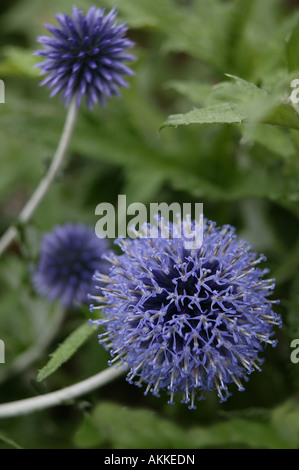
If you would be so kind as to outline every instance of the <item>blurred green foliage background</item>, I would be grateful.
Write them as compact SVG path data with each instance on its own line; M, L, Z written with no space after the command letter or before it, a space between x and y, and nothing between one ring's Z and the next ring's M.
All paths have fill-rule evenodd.
M299 336L299 109L289 101L291 79L299 75L299 5L294 1L272 0L118 0L119 17L130 25L129 35L136 43L135 53L138 59L133 65L136 75L130 79L131 88L123 91L123 98L110 100L106 108L97 107L91 112L82 107L65 168L39 208L32 223L21 232L21 242L12 245L0 262L0 337L5 341L6 363L0 365L1 403L33 396L73 384L105 368L108 356L93 333L73 357L45 381L37 382L37 374L61 342L90 316L88 310L70 311L61 319L57 304L49 304L35 294L30 283L30 264L37 258L40 236L57 225L69 221L80 221L95 226L95 206L101 202L117 203L117 194L126 194L128 202L204 202L204 216L220 224L236 225L238 234L267 256L267 265L278 282L274 295L282 301L277 309L281 313L284 325L277 333L279 344L275 349L267 348L262 372L252 374L243 394L232 387L233 395L225 404L219 404L216 394L211 394L192 412L184 405L168 406L165 393L159 398L143 395L143 391L121 378L73 403L30 415L0 421L0 448L209 448L214 447L299 448L299 365L290 361L290 342ZM56 12L70 13L74 0L2 0L0 8L0 77L5 83L5 104L0 104L0 231L13 222L45 172L58 142L66 112L59 98L50 99L46 88L40 88L33 50L38 47L35 37L45 33L43 22L52 23ZM76 5L85 9L92 5L113 7L114 1L85 1Z

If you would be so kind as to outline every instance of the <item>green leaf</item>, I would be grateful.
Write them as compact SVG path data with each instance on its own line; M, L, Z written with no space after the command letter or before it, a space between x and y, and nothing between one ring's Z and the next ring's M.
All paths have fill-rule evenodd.
M20 76L34 78L39 76L39 71L33 66L40 61L34 55L33 57L32 51L13 46L8 46L2 49L4 58L0 64L0 76Z
M234 81L230 82L222 82L215 86L207 98L208 106L193 110L184 114L170 115L166 121L162 124L161 128L195 124L207 124L216 123L239 124L245 122L269 124L294 129L299 129L299 116L295 108L289 103L283 101L283 92L285 91L287 80L285 79L282 83L277 85L271 93L265 91L258 87L254 84L235 76L227 75Z
M237 447L254 448L290 448L293 443L293 438L290 444L277 429L277 416L282 413L280 409L274 410L273 417L270 411L268 415L262 410L264 418L259 421L257 413L247 419L240 417L232 417L209 426L196 426L185 429L181 426L149 409L126 407L110 402L102 402L96 406L91 415L85 417L74 437L75 445L81 448L100 447L118 449L116 448L129 449L137 448L150 449L182 449L219 448L224 447L233 448Z
M185 125L195 124L226 123L241 123L245 119L244 115L240 114L236 105L227 103L222 104L209 106L201 109L195 109L189 112L184 114L170 115L163 125L162 124L161 129L165 127L175 127Z
M265 124L253 125L246 125L246 124L242 126L241 131L243 135L243 142L254 142L259 144L271 151L274 154L276 154L285 158L289 158L296 155L296 149L290 134L283 129L277 126L269 125Z
M294 28L286 42L286 55L288 68L290 72L294 71L299 70L299 21L297 21L297 23Z
M184 96L190 101L197 105L201 105L205 104L207 97L211 92L212 86L206 83L196 82L192 80L185 81L177 80L173 80L166 83L165 88L168 89L172 89Z
M39 372L37 377L37 381L39 382L44 380L52 374L64 363L69 360L91 335L97 328L86 323L85 324L81 325L67 337L67 338L57 349L52 355L50 360Z
M110 402L104 402L97 405L90 416L86 417L75 435L75 444L79 447L83 448L107 445L111 448L120 448L127 449L142 448L153 449L157 448L161 449L166 448L190 448L191 444L184 430L174 423L167 419L163 418L153 411L146 409L136 409L124 407Z
M270 113L266 120L267 123L292 129L299 129L299 116L297 112L291 104L281 103Z
M226 44L225 40L226 26L229 16L230 7L229 2L222 2L219 0L209 0L209 2L195 2L194 9L191 9L183 5L174 4L172 0L164 0L160 2L150 2L147 0L128 0L118 5L121 11L131 26L139 28L144 27L157 30L163 34L164 38L163 51L178 51L187 53L217 67L222 63L225 56L225 52ZM114 5L113 0L106 0L110 6Z
M292 247L288 247L288 251L283 258L282 262L278 265L274 274L275 279L280 283L286 282L288 280L293 279L293 282L298 283L296 276L298 272L299 260L299 239ZM297 313L299 306L299 296L296 301L297 303L295 310ZM296 288L293 292L297 293ZM299 323L298 325L298 334L299 332ZM299 282L298 285L299 288Z
M234 418L211 426L206 428L194 428L190 433L190 439L193 443L197 442L199 448L234 448L238 447L255 449L258 448L268 449L285 448L289 448L287 440L283 438L269 422L252 421L252 420Z
M284 403L280 406L273 410L271 421L273 427L279 435L289 443L289 448L294 448L298 449L299 445L299 405L298 401L294 399L290 399Z

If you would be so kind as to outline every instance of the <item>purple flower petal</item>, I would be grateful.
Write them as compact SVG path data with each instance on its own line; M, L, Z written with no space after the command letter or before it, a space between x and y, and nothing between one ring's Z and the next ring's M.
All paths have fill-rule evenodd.
M234 227L229 226L217 227L215 223L204 220L203 246L192 251L185 248L184 242L188 240L182 232L181 238L174 237L180 227L170 224L171 238L118 239L116 243L124 253L118 256L111 254L108 259L112 264L108 280L100 272L95 275L95 283L104 296L100 302L108 307L101 310L105 317L93 322L98 325L103 325L106 331L99 336L100 343L106 344L107 339L112 344L110 365L119 359L131 369L126 379L132 384L138 377L138 384L146 384L145 393L159 394L159 390L167 390L170 395L169 403L173 404L175 395L183 393L183 403L188 403L190 409L195 409L195 398L202 399L202 393L216 390L221 402L231 396L227 386L234 382L240 391L244 389L241 380L246 378L255 369L259 370L262 360L259 356L266 344L276 345L276 340L272 339L274 325L282 326L280 316L273 311L273 305L278 302L267 299L274 287L273 279L263 279L264 271L257 266L266 258L253 252L250 245L236 236ZM97 298L92 298L93 310L97 309Z
M105 274L108 270L108 264L102 257L108 247L106 240L97 238L93 228L78 224L67 223L66 225L56 227L50 232L44 235L41 246L40 256L33 274L33 284L38 292L49 300L53 301L58 299L64 307L68 307L75 308L79 303L88 303L87 294L90 291L90 287L93 275L96 269Z
M41 70L42 74L55 74L55 70L61 74L61 80L55 80L55 87L52 91L51 97L60 92L68 107L72 97L77 95L77 106L81 103L84 94L88 105L91 109L95 103L100 102L103 106L105 102L104 96L121 95L117 87L128 87L127 82L121 79L121 75L134 75L133 71L122 63L135 60L134 55L126 53L127 49L133 47L134 43L124 36L128 29L125 24L120 24L116 21L117 13L115 7L109 13L94 6L89 9L85 16L81 10L74 5L71 16L64 14L57 14L56 18L61 27L45 24L45 28L55 37L41 36L37 39L45 48L34 52L34 54L45 58L44 62L37 65ZM69 80L72 74L77 72L81 75L75 80ZM52 79L43 80L42 84L50 83Z

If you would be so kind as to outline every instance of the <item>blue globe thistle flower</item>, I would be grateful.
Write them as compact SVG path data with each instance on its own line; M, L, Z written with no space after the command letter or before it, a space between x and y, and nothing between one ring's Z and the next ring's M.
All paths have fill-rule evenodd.
M272 339L274 325L281 325L281 319L272 309L273 304L278 302L266 299L274 288L274 280L262 279L265 272L257 266L265 257L252 252L249 244L236 236L234 228L229 225L217 227L215 223L203 220L203 243L200 248L189 250L185 248L185 234L180 238L174 238L179 226L171 226L169 239L161 236L157 238L121 239L115 241L124 252L118 256L112 254L108 257L112 264L109 275L95 273L94 280L104 296L93 296L94 302L90 309L101 309L105 317L90 323L104 326L104 333L99 335L99 342L109 349L113 358L109 365L119 360L130 369L127 379L131 384L137 377L136 385L146 384L145 395L150 391L157 396L160 389L168 390L170 397L169 403L174 404L174 395L183 392L183 403L189 403L189 409L195 408L195 398L202 399L205 392L216 390L221 402L229 398L228 384L235 383L240 391L244 389L242 382L255 369L260 370L261 359L257 357L267 343L275 346L276 340Z
M131 61L136 58L132 55L127 53L126 49L131 47L135 44L125 36L128 29L125 24L120 24L116 21L117 13L114 7L109 13L94 6L89 9L86 15L74 5L71 17L66 14L57 14L56 18L61 26L59 28L45 23L45 26L54 37L41 36L37 39L45 48L34 53L46 59L36 66L41 68L41 74L47 74L41 85L47 84L52 91L51 97L61 92L67 106L75 95L79 107L85 94L88 107L92 108L98 101L105 106L105 96L110 97L114 95L120 96L119 87L129 87L128 83L124 80L123 75L133 75L133 71L124 64L125 61Z
M65 223L67 224L55 227L51 232L47 233L43 236L39 258L32 277L33 284L39 294L46 297L50 302L59 299L63 307L76 308L80 303L89 303L88 295L92 278L96 270L104 273L108 273L108 263L101 257L108 250L108 244L106 240L97 238L93 228L80 224Z

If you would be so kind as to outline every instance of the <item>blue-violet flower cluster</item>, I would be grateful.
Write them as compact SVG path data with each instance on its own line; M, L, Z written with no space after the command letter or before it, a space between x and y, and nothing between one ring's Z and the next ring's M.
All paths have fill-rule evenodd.
M168 390L170 397L169 403L173 405L175 394L182 393L184 403L188 403L190 409L195 408L195 398L202 399L206 391L217 390L221 402L229 397L228 383L235 383L240 391L244 389L242 382L255 369L260 370L261 359L259 355L267 343L275 345L277 341L272 338L274 325L281 325L281 318L271 309L276 302L266 298L274 288L274 280L263 279L265 272L257 265L266 258L253 252L250 245L236 236L235 229L229 225L217 228L216 223L204 220L202 247L189 251L184 247L185 236L174 238L178 227L171 226L169 238L162 237L154 238L120 239L116 241L123 253L119 255L110 254L109 259L112 264L109 275L97 273L94 279L103 296L92 296L93 302L91 309L101 309L105 317L90 323L105 326L104 333L99 335L99 342L111 350L112 359L109 364L120 361L130 369L126 379L139 385L146 384L145 393L151 392L157 396L160 389Z
M76 224L68 223L61 226L56 226L51 232L47 233L43 236L39 258L36 266L34 270L32 279L37 292L51 301L58 299L64 307L74 308L83 303L88 303L88 294L90 291L90 284L95 271L99 271L103 273L108 273L108 264L102 257L108 248L108 244L106 240L97 238L93 228L82 224Z
M132 70L123 63L127 61L131 61L136 58L125 51L135 44L125 36L128 29L125 24L121 24L116 20L117 14L114 7L109 13L94 6L89 9L86 15L74 5L71 16L64 14L57 14L56 18L61 26L44 25L54 37L41 36L37 39L45 48L35 52L36 55L42 56L46 60L36 65L41 68L41 74L48 75L41 83L41 85L47 84L52 91L51 96L61 93L68 107L73 97L76 97L77 106L80 106L83 97L86 96L87 105L91 109L98 101L105 106L105 98L120 94L119 87L128 87L128 83L124 80L123 75L133 75Z

